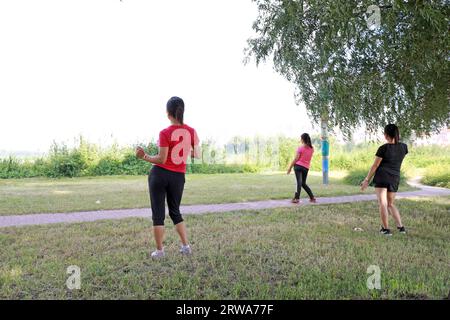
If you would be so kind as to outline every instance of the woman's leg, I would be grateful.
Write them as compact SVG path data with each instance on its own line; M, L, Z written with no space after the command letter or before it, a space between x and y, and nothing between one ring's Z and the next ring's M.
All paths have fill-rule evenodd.
M153 227L153 231L157 248L159 250L163 250L164 231L165 209L165 196L166 192L165 185L165 180L163 176L164 172L160 171L161 169L154 167L149 175L148 182L150 198L152 213Z
M297 191L296 191L294 199L298 200L299 199L300 199L301 188L303 183L303 176L301 170L296 166L294 169L295 174L297 183Z
M164 226L153 226L153 231L157 250L163 250L163 242L164 238L165 228Z
M375 188L376 193L378 201L380 214L383 226L385 229L389 229L388 218L388 208L387 193L387 189L385 188Z
M169 212L169 215L172 220L174 224L181 241L184 246L188 245L187 233L186 226L182 217L180 210L180 206L184 189L185 179L184 174L178 173L173 173L167 188L167 200Z
M307 193L310 198L310 199L314 199L314 196L311 190L307 184L306 183L308 172L309 170L305 168L306 169L302 169L302 186L303 188Z
M402 220L401 222L401 217L399 211L394 204L395 200L395 197L396 193L394 192L387 192L387 205L389 213L393 216L393 217L396 222L398 228L403 227Z
M187 230L186 226L184 222L182 222L175 225L176 229L177 232L183 245L185 246L188 245L187 234Z

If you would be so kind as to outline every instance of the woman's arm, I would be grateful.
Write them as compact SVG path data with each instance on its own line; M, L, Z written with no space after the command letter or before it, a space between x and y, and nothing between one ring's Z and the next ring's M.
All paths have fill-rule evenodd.
M169 147L159 147L159 151L158 155L154 156L151 156L145 153L144 149L140 147L137 147L136 151L136 155L138 158L150 163L155 164L164 164L167 160Z
M376 155L374 162L369 171L365 179L362 181L361 186L361 190L364 191L368 186L370 181L374 175L382 160L383 159L377 156Z
M300 153L296 152L296 154L293 161L291 163L287 171L287 174L290 174L292 170L292 169L297 161L298 161L300 157Z

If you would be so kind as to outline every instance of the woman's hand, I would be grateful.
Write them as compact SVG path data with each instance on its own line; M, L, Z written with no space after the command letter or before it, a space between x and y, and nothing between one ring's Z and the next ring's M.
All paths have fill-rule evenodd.
M144 159L146 153L145 152L143 148L139 147L137 147L136 150L136 157L140 159Z
M361 185L361 191L365 191L368 187L369 186L369 182L367 178L365 179L364 179L360 185Z
M291 163L288 169L287 174L288 176L291 172L293 167L295 167L295 165L298 161L300 157L300 154L296 152L295 155L294 159Z

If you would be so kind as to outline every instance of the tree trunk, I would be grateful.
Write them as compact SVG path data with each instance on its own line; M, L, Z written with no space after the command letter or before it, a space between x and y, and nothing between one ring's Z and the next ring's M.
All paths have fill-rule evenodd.
M329 182L329 151L328 130L328 124L327 117L323 115L321 122L321 140L322 162L323 184L328 186Z

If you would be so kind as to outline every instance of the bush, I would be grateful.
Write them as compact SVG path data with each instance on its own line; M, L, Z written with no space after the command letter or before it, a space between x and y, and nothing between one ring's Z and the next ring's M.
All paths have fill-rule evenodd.
M100 159L100 161L89 170L89 175L99 176L110 175L118 175L122 174L121 160L116 158L112 156L105 156L104 158Z
M65 177L111 175L143 175L148 173L152 165L135 157L135 146L120 148L116 143L105 150L94 144L89 143L80 136L78 145L74 148L69 150L66 145L54 143L48 156L31 160L23 160L12 157L0 160L0 178L21 178L42 176L53 177ZM290 138L282 136L272 138L257 137L253 139L245 138L236 138L225 146L218 146L210 141L205 142L202 147L205 161L212 160L209 164L188 164L187 173L213 174L218 173L254 173L263 170L286 170L299 144L298 138ZM338 144L330 136L330 171L345 170L349 172L346 182L354 185L359 184L366 174L373 162L376 150L380 144ZM448 179L444 172L439 171L440 164L448 162L450 155L450 147L430 145L417 147L410 146L410 152L404 161L403 170L432 167L425 178L426 183L444 185ZM311 170L322 171L322 161L319 137L312 137L315 149L311 165ZM146 145L140 144L151 155L157 154L158 150L156 143L152 142ZM218 164L223 160L228 164Z
M50 174L50 164L48 160L49 159L42 158L38 158L36 159L35 159L32 165L33 175L35 177L49 176Z
M299 146L299 139L291 138L287 138L283 136L278 137L279 148L278 153L279 158L278 165L280 169L287 169L287 168L294 158L295 153L297 149Z
M416 168L426 168L431 166L438 165L445 163L449 161L450 151L450 146L428 145L430 146L410 147L409 149L409 153L404 161Z
M448 164L442 164L438 165L433 165L427 168L425 172L424 176L422 180L423 183L428 185L440 187L450 188L450 165Z
M344 177L344 181L346 184L358 186L365 179L370 168L370 165L366 167L359 167L349 171L347 175ZM400 179L400 185L403 186L407 184L407 179L406 179L404 171L402 169Z
M81 176L84 170L88 168L88 165L85 161L81 153L77 150L73 150L73 151L65 153L59 153L51 155L50 159L49 169L47 172L47 176L52 177L74 177Z
M240 165L232 164L234 165L216 164L209 164L211 165L203 164L187 164L187 173L208 174L212 174L235 173L254 173L259 172L260 168L255 165Z
M148 173L152 165L150 163L143 161L139 159L135 156L134 150L131 150L127 153L126 153L121 163L122 174L133 175L144 175Z
M13 178L32 177L37 175L33 170L33 165L29 162L22 162L18 159L11 156L7 158L0 160L0 178L6 179L9 178Z
M344 181L346 184L353 185L360 185L360 184L364 179L367 175L369 168L361 168L363 167L355 169L349 171L347 175L344 177Z

